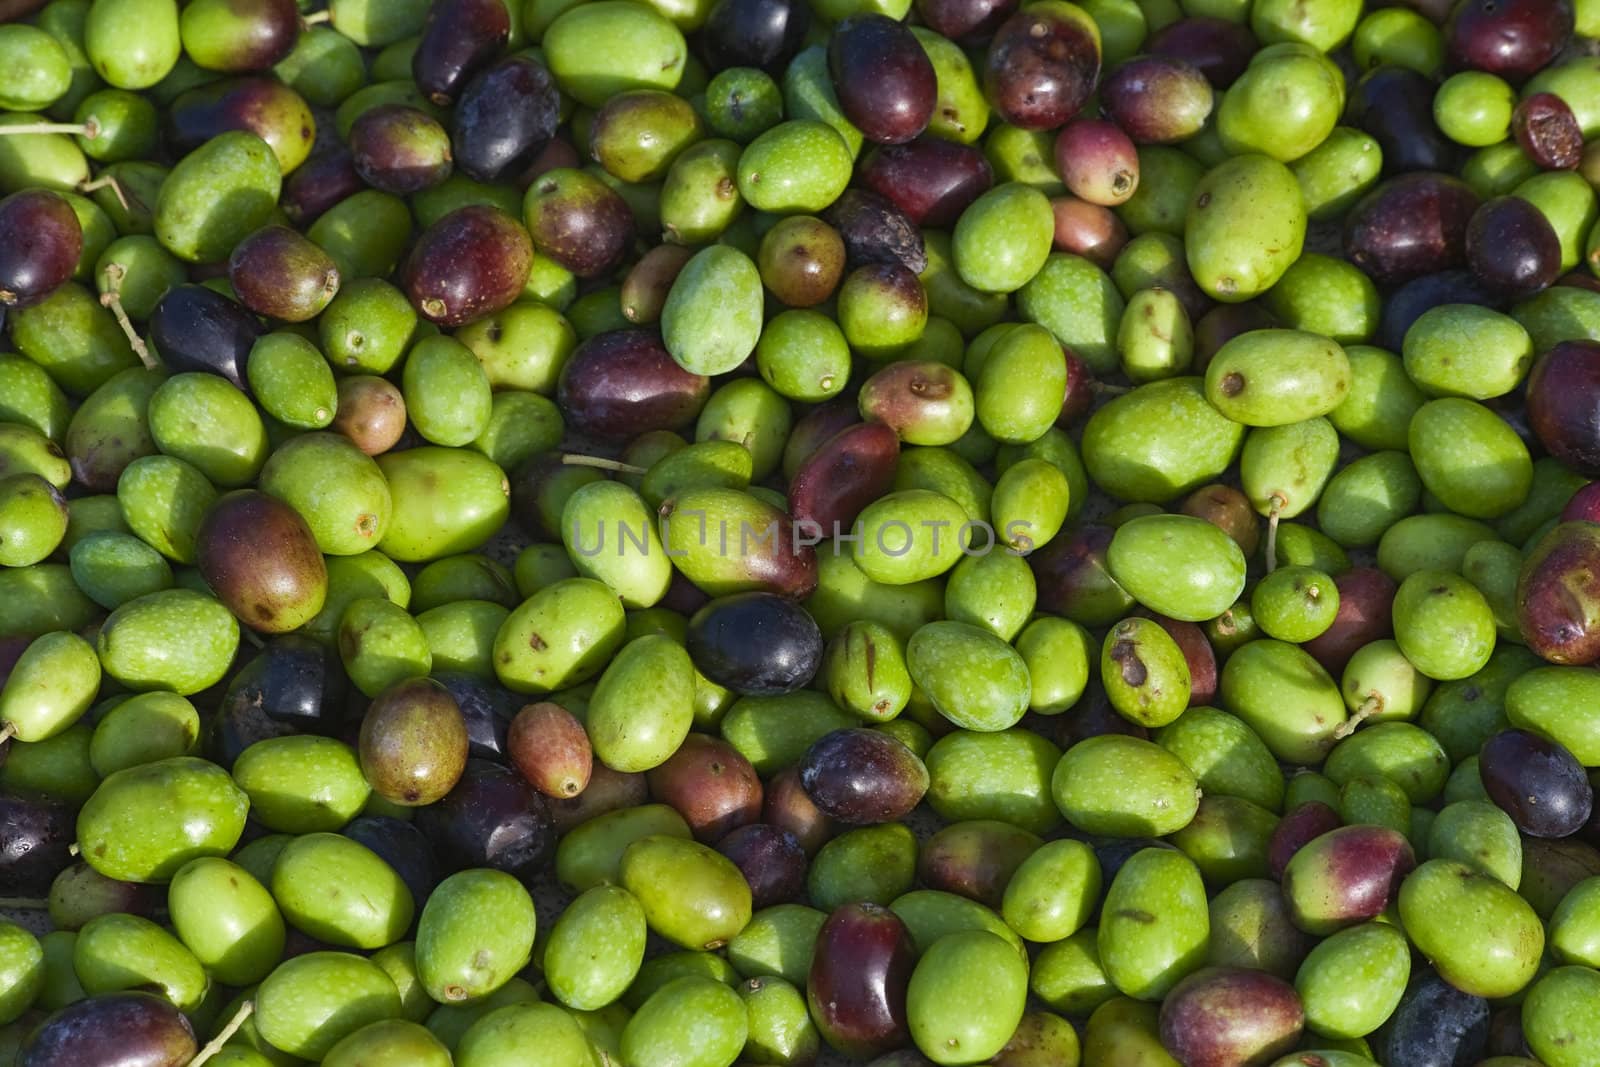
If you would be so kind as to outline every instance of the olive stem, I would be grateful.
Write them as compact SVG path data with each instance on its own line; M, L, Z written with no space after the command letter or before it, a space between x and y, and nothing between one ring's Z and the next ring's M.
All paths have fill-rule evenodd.
M99 178L81 183L78 187L78 192L85 194L91 193L97 189L110 187L124 211L131 211L127 197L120 184L114 176L106 175Z
M49 904L48 900L43 898L11 897L0 897L0 909L35 911L48 911Z
M68 846L69 855L75 858L81 854L79 843L75 842Z
M642 475L647 473L647 468L601 457L570 453L566 453L561 456L564 465L584 466L624 473Z
M241 627L241 633L245 640L259 650L264 648L265 644L261 637L254 632L245 627Z
M0 125L0 136L40 135L49 134L67 134L81 136L91 140L97 138L100 132L98 123L92 120L82 123L61 123L45 122L8 125Z
M1120 385L1098 381L1093 381L1090 386L1093 392L1102 395L1123 395L1132 391L1133 387Z
M245 1001L234 1016L212 1040L202 1047L193 1059L189 1061L188 1067L198 1067L219 1053L255 1010L254 1000Z
M315 25L331 22L331 11L327 9L307 15L302 18L302 25L308 28Z
M1376 694L1370 694L1349 718L1334 730L1333 735L1334 739L1341 740L1354 732L1369 717L1381 710L1383 703L1382 699Z
M147 369L159 369L160 365L132 325L120 301L120 287L126 273L124 267L117 263L110 263L102 270L107 288L99 298L102 305L110 310L129 342L131 347Z
M7 721L0 728L0 745L15 736L16 728L13 722Z
M1277 564L1276 555L1276 543L1280 511L1284 501L1281 495L1274 494L1271 499L1272 503L1269 511L1266 541L1265 546L1265 571L1269 574L1275 570Z

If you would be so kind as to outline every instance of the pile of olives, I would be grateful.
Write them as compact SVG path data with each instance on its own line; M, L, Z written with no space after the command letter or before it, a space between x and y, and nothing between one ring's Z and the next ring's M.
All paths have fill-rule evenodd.
M0 0L0 909L0 1067L810 1067L1597 1067L1600 1057L1600 474L1600 0L405 0Z

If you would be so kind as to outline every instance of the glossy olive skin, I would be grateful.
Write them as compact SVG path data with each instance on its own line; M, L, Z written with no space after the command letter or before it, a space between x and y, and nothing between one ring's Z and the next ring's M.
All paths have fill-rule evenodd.
M0 200L0 307L25 307L44 299L49 293L72 277L83 251L83 233L76 214L64 199L55 193L40 189L22 191Z
M892 489L901 440L892 428L879 421L848 426L821 443L793 474L788 487L789 514L801 528L828 537L836 530L848 530L863 508Z
M1194 66L1219 90L1227 88L1242 74L1256 48L1257 41L1247 26L1230 20L1206 15L1194 15L1171 23L1154 32L1145 43L1145 48L1153 54L1182 59Z
M867 190L847 189L825 213L825 220L838 231L845 246L848 265L854 267L872 263L897 263L919 275L928 266L923 237L910 217L887 197Z
M517 221L494 207L470 204L442 217L420 235L402 269L402 287L423 317L445 328L465 325L504 309L515 301L523 290L533 258L533 245L527 233Z
M716 843L717 850L734 862L751 886L753 908L759 909L800 899L806 889L807 856L799 841L789 831L764 823L751 823L730 832Z
M471 758L458 783L443 800L418 811L417 824L433 842L443 860L455 868L492 867L520 877L529 877L546 867L554 853L554 834L546 799L513 772L497 764Z
M258 320L243 306L203 285L182 285L171 290L158 302L149 324L150 334L166 365L174 372L201 371L217 374L248 394L250 390L245 374L245 366L250 350L262 332Z
M1473 215L1466 234L1467 263L1478 280L1496 292L1512 298L1530 295L1554 283L1560 273L1561 249L1556 233L1540 211L1527 201L1511 195L1486 201Z
M984 91L1001 115L1009 122L1024 129L1049 129L1060 125L1084 106L1098 79L1100 60L1098 42L1091 28L1084 26L1082 11L1067 11L1044 5L1017 12L1001 24L989 46L983 72Z
M713 70L749 65L777 76L804 45L811 23L809 5L795 0L718 0L708 11L702 31L703 47L708 63Z
M903 920L887 908L869 903L845 905L835 910L821 928L806 984L807 1000L819 1030L829 1045L848 1055L861 1059L889 1051L907 1041L906 994L917 952Z
M835 27L828 48L829 69L844 113L869 141L893 144L908 142L926 129L935 107L937 87L932 63L909 29L885 15L865 14L845 19Z
M652 797L678 811L697 839L709 843L716 843L733 831L755 822L760 816L762 804L762 786L750 762L723 739L691 733L667 761L645 773Z
M220 599L247 625L261 632L281 633L297 629L321 611L327 590L326 564L304 519L290 506L261 492L247 490L223 498L205 515L196 538L196 562L203 578Z
M352 156L344 145L337 145L315 154L285 179L280 204L289 220L297 225L308 226L333 206L366 187L355 167Z
M693 661L708 679L744 695L773 695L792 691L809 683L821 661L823 641L815 620L796 602L772 593L746 592L711 600L690 619L686 644Z
M1593 808L1594 793L1582 766L1563 746L1526 730L1513 729L1500 732L1487 741L1479 755L1479 771L1486 792L1496 805L1508 813L1521 831L1536 837L1559 838L1572 834L1587 823Z
M51 1016L29 1036L17 1053L17 1063L26 1067L75 1067L91 1063L111 1063L133 1067L174 1067L189 1062L198 1048L191 1022L165 999L150 992L120 992L77 1001Z
M678 430L695 419L710 393L709 378L682 369L672 358L654 332L633 329L605 332L584 342L572 354L562 371L558 389L558 401L571 426L580 431L606 439L626 439L651 430Z
M926 767L903 743L885 733L864 729L834 731L811 745L800 764L800 782L820 811L843 823L858 825L891 822L901 819L913 809L927 791L929 779Z
M412 73L418 88L437 104L446 105L453 101L468 79L498 54L509 38L511 26L509 9L494 0L444 0L431 7L412 61Z
M41 797L28 797L0 794L0 828L9 846L0 857L0 891L13 895L43 896L59 873L71 865L72 857L68 850L75 835L73 814L67 806Z
M1563 341L1538 358L1528 378L1527 419L1540 444L1565 464L1586 475L1600 474L1600 406L1594 403L1593 383L1600 381L1600 342L1585 340Z
M529 55L511 55L486 68L467 84L456 106L452 143L456 164L468 177L490 183L520 174L532 164L556 133L560 115L560 98L548 68Z
M925 134L904 144L879 146L867 152L858 168L858 178L869 188L893 202L914 224L936 227L950 226L965 208L994 183L993 168L982 152L974 146L963 145Z
M1560 0L1512 0L1508 4L1490 0L1467 0L1455 6L1444 28L1448 57L1455 66L1483 70L1517 83L1527 78L1554 59L1566 42L1573 29L1573 8Z
M1466 229L1480 202L1476 194L1462 181L1439 173L1421 172L1403 175L1379 186L1356 203L1346 218L1343 239L1345 255L1381 286L1394 286L1424 275L1465 264Z
M228 267L229 281L242 303L257 314L295 322L310 320L324 310L338 290L340 281L339 271L329 256L305 238L287 227L271 226L257 232L238 244L230 255Z

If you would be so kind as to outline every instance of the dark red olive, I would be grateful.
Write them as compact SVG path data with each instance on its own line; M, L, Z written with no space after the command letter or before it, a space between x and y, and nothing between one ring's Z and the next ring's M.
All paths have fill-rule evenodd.
M1051 199L1054 222L1053 246L1056 250L1075 254L1091 261L1105 271L1110 271L1118 254L1130 239L1127 228L1112 209L1070 196L1059 196Z
M1281 879L1289 861L1299 850L1311 841L1341 826L1342 822L1337 811L1324 802L1312 800L1300 804L1280 819L1269 840L1267 856L1268 868L1273 878Z
M1562 838L1576 832L1588 822L1593 808L1593 791L1585 770L1569 750L1555 742L1526 730L1508 729L1494 735L1483 745L1479 757L1479 774L1488 797L1511 817L1521 832L1539 838Z
M870 728L842 729L827 734L808 749L799 766L802 787L821 811L844 824L863 825L896 821L905 817L921 800L928 788L929 776L922 760L895 737Z
M1152 34L1145 44L1145 50L1153 54L1183 60L1197 69L1219 90L1228 88L1244 71L1257 48L1256 38L1244 23L1210 16L1193 16L1176 21Z
M492 867L522 878L531 878L547 866L554 853L555 837L546 800L517 774L504 766L471 758L455 787L440 802L417 809L415 822L434 845L447 868Z
M1560 515L1558 521L1563 522L1584 520L1594 522L1600 522L1600 482L1591 482L1572 494Z
M196 534L196 563L202 577L220 601L246 625L260 632L283 633L297 629L321 612L327 591L327 566L308 525L295 509L273 497L255 490L242 490L223 497L208 510Z
M16 1054L16 1067L182 1067L196 1057L197 1043L190 1021L166 999L151 992L126 991L80 999L50 1016L23 1041Z
M1243 333L1278 326L1278 320L1261 304L1253 300L1240 303L1217 305L1196 320L1194 329L1195 373L1202 373L1218 349L1229 340Z
M494 206L473 204L456 209L430 225L419 237L402 270L402 286L422 317L447 328L464 325L504 309L515 301L524 289L533 259L533 245L522 224Z
M1517 142L1528 156L1545 169L1576 169L1582 160L1584 147L1583 132L1571 108L1561 97L1549 92L1541 92L1530 96L1520 102L1513 113L1512 129Z
M918 226L941 227L951 225L974 200L992 186L994 177L991 165L978 148L924 135L904 144L877 147L868 152L859 169L858 176L864 185L888 199Z
M1295 987L1280 977L1258 970L1234 967L1206 967L1187 976L1169 991L1162 1003L1159 1019L1161 1043L1184 1067L1230 1067L1250 1063L1267 1063L1294 1049L1305 1022L1305 1011Z
M944 827L923 842L918 852L918 876L923 885L930 889L957 894L999 909L1007 885L1024 860L1040 847L1041 839L1032 832L999 820L966 820Z
M435 186L449 176L453 165L449 135L439 123L420 109L398 104L385 104L363 113L350 128L348 140L356 170L366 182L374 187L397 196L408 196Z
M1183 500L1180 509L1183 514L1203 519L1218 527L1237 543L1247 559L1254 556L1260 537L1260 525L1259 518L1249 500L1241 491L1225 484L1214 483L1195 490Z
M343 144L335 144L325 151L319 151L285 178L280 204L289 220L298 226L308 226L334 205L367 187L354 167L353 157Z
M1368 824L1338 827L1307 842L1303 862L1287 865L1282 881L1286 900L1317 900L1320 922L1351 924L1378 917L1396 899L1402 880L1417 865L1413 849L1405 837L1392 828Z
M788 767L774 775L766 784L762 820L792 835L807 855L813 854L832 837L837 828L835 822L818 808L802 786L797 767Z
M843 112L868 140L888 145L910 141L926 129L937 102L937 83L932 62L909 28L888 16L876 13L849 16L835 26L828 48L829 70Z
M83 234L75 211L60 195L43 189L32 189L15 193L0 201L0 307L26 307L42 300L73 276L82 255Z
M651 430L677 430L695 420L709 395L709 379L680 368L654 332L638 329L604 332L584 342L575 350L563 368L558 387L558 400L572 430L607 439L626 439Z
M985 94L1004 120L1023 129L1035 130L1057 128L1082 109L1095 89L1101 62L1098 31L1089 15L1070 5L1039 3L1014 13L1002 24L990 44L982 73Z
M1200 70L1183 59L1161 55L1136 56L1123 63L1106 78L1100 88L1101 107L1105 114L1135 142L1141 144L1166 144L1184 140L1199 132L1211 112L1215 93L1211 85Z
M620 264L633 238L635 225L633 214L621 196L595 176L573 168L555 168L543 174L530 186L525 217L536 250L584 279L605 274Z
M1558 344L1537 359L1529 376L1527 388L1527 415L1530 426L1544 448L1568 466L1591 478L1600 474L1600 343L1588 340L1571 340Z
M1061 412L1056 421L1057 425L1063 428L1069 428L1071 424L1088 413L1094 402L1097 384L1092 371L1085 360L1070 349L1062 349L1067 368L1066 388ZM1084 255L1092 261L1097 261L1093 255ZM1059 212L1057 217L1058 235L1060 226Z
M595 817L613 811L644 804L649 797L644 773L618 772L595 760L589 784L583 792L574 797L551 801L550 805L554 826L558 834L564 835L574 827Z
M837 230L845 246L848 265L852 267L877 263L896 263L918 275L926 269L927 261L922 234L916 224L888 198L870 190L848 189L825 212L824 219Z
M1115 123L1105 119L1081 119L1070 123L1057 135L1054 146L1056 168L1070 193L1093 204L1110 207L1125 202L1137 190L1139 179L1139 162L1136 148L1126 132Z
M893 427L875 422L850 425L820 445L802 464L790 481L788 497L790 514L801 527L818 536L831 537L838 531L848 531L863 508L892 488L900 449L899 438Z
M1506 302L1496 291L1489 288L1469 270L1459 268L1424 275L1412 279L1393 291L1385 301L1377 344L1392 351L1402 351L1405 333L1416 320L1427 311L1443 304L1460 303L1479 304L1496 309L1504 307Z
M511 27L509 10L503 0L433 0L412 60L412 74L417 87L440 107L450 104L472 76L497 57L508 41Z
M202 371L220 375L242 390L249 391L245 370L251 348L263 331L258 320L242 305L203 285L187 284L170 289L158 302L149 321L150 335L165 365L174 372Z
M807 611L792 599L767 592L744 592L713 599L698 610L690 620L686 638L687 649L699 670L710 680L742 695L775 695L793 691L810 683L820 664L824 644L818 626Z
M303 157L310 149L317 135L307 104L299 94L271 75L257 74L212 81L180 94L165 111L165 138L169 148L178 153L188 152L223 132L241 130L254 133L273 148L280 159Z
M1479 281L1509 298L1527 296L1554 283L1561 270L1561 246L1556 232L1542 211L1521 197L1505 196L1486 201L1473 215L1466 234L1466 253L1469 266Z
M1191 681L1190 707L1211 705L1217 691L1218 671L1215 653L1201 628L1196 624L1155 614L1154 619L1177 644L1185 659Z
M756 67L778 76L804 45L810 26L810 7L802 0L717 0L708 13L700 33L702 45L709 67L714 71L735 67Z
M1064 532L1027 558L1037 583L1038 606L1043 610L1094 626L1108 625L1122 616L1132 604L1132 599L1110 575L1105 556L1115 530L1111 527L1095 523L1086 523L1069 532Z
M807 979L807 999L811 1015L826 1043L846 1055L861 1059L887 1052L907 1042L906 994L917 953L906 925L892 910L872 903L847 904L833 911L819 931Z
M592 777L594 766L591 744L582 724L565 708L550 702L537 702L523 707L510 722L506 738L506 751L510 762L527 781L547 796L558 799L575 797L583 792Z
M530 55L519 54L508 57L487 68L467 84L454 111L453 149L456 165L468 176L484 183L516 177L530 166L553 137L560 121L560 96L548 68Z
M1459 146L1440 131L1433 118L1432 101L1436 86L1432 79L1407 67L1384 65L1369 71L1356 83L1351 94L1351 108L1359 126L1377 141L1382 152L1383 173L1389 175L1417 171L1455 171L1463 154Z
M795 901L804 895L807 879L807 856L797 839L787 831L765 823L753 823L733 830L715 844L716 850L733 861L750 885L753 907L758 910L777 904Z
M1516 592L1517 627L1530 650L1549 662L1579 666L1600 661L1600 525L1584 521L1565 521L1551 529L1536 542L1523 561Z
M795 421L785 446L782 466L786 477L792 479L810 456L825 442L842 430L861 421L854 398L840 397L816 406Z
M1344 223L1343 242L1346 256L1381 286L1395 286L1423 275L1464 265L1466 229L1480 202L1476 193L1461 180L1441 173L1419 172L1399 176L1378 186L1354 205Z
M332 258L317 245L296 231L284 226L268 226L247 237L235 247L228 260L228 281L241 302L257 314L290 322L303 322L314 318L324 310L336 294L340 285L340 274Z
M1334 622L1321 634L1301 646L1336 678L1357 650L1373 641L1385 638L1392 632L1391 609L1397 583L1375 567L1358 566L1339 574L1334 580L1340 599Z
M725 740L690 732L678 749L665 762L645 773L650 794L656 801L669 805L682 816L696 838L703 842L716 842L732 831L757 821L762 812L763 786L750 761Z
M976 43L987 39L1018 6L1018 0L913 0L916 12L927 26L946 38L963 43Z
M1569 0L1459 0L1444 27L1448 61L1455 67L1482 70L1516 83L1526 79L1555 59L1565 46L1574 29L1574 12Z

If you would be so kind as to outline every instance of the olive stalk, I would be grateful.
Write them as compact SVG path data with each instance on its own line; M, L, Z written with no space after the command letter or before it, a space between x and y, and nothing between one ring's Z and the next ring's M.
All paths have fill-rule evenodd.
M120 288L126 273L125 268L117 263L108 263L103 271L106 287L99 298L102 305L110 310L127 338L131 347L147 369L158 369L160 365L131 323L120 301Z
M244 1002L233 1017L213 1039L200 1049L194 1058L189 1061L188 1067L198 1067L222 1051L227 1042L243 1025L255 1010L254 1000Z
M25 123L10 125L0 125L0 136L63 134L80 136L93 141L100 136L101 128L97 120L91 118L82 123L67 123L47 122Z
M641 475L647 473L647 468L601 457L570 453L564 453L561 458L564 465L585 466L622 473Z

